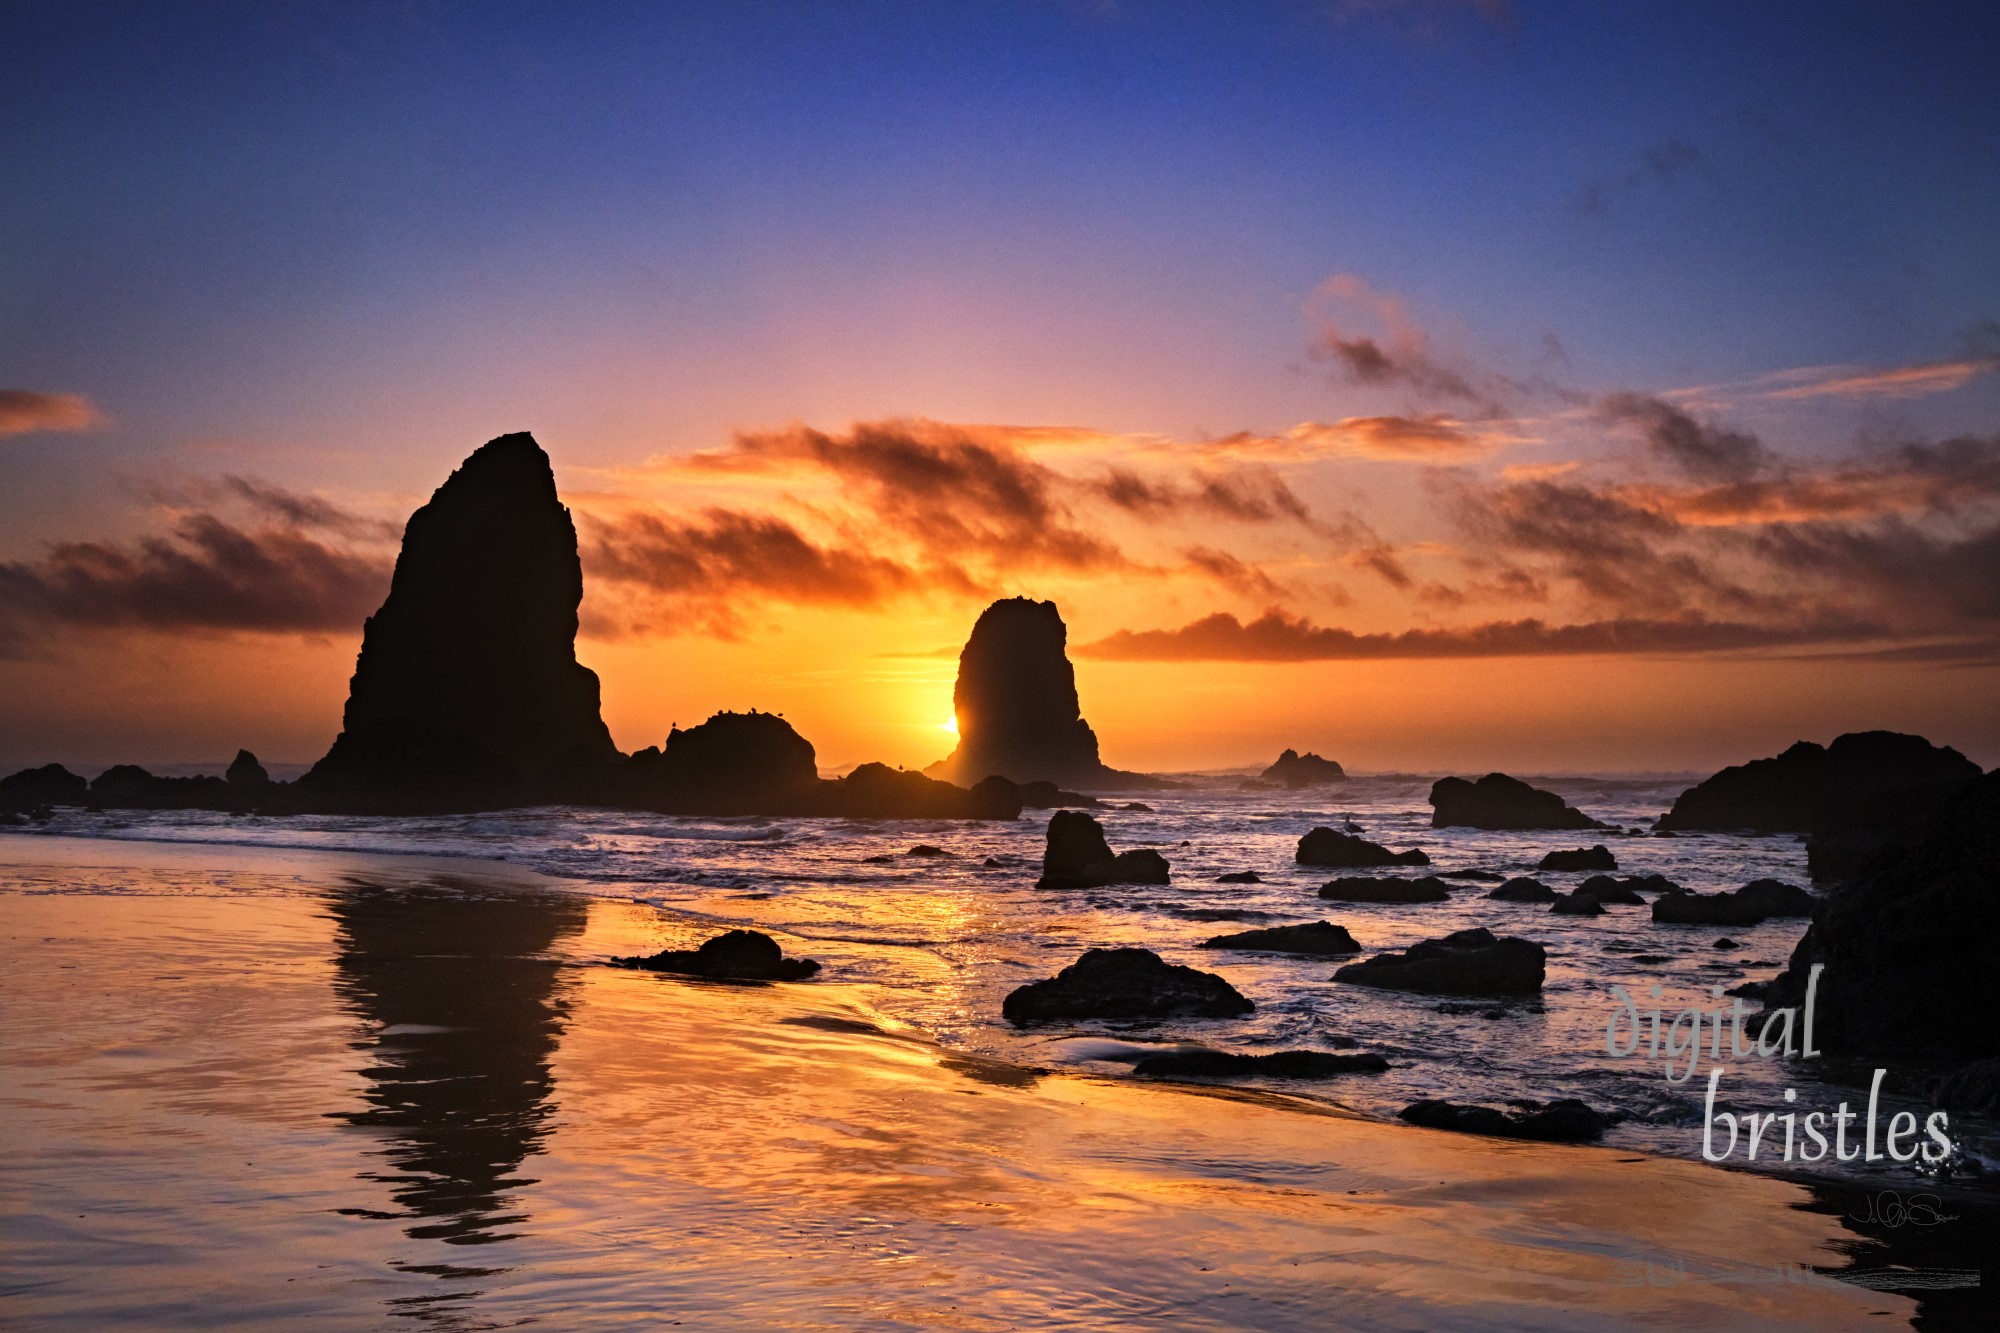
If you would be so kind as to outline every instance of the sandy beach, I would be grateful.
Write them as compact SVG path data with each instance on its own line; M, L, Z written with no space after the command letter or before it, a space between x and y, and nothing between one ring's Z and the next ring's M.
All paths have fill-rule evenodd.
M1882 1327L1912 1318L1913 1300L1850 1281L1860 1238L1801 1185L1623 1152L1501 1142L1378 1123L1281 1096L1133 1083L952 1054L886 1022L837 979L781 986L692 982L596 966L657 930L649 907L591 899L562 882L493 863L139 842L0 839L4 1062L5 1316L26 1326L381 1326L393 1316L447 1328L681 1323L712 1328L1253 1328Z

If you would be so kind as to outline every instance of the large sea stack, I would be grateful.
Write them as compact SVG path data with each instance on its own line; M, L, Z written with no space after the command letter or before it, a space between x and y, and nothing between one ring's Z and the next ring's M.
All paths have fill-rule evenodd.
M338 739L300 784L300 795L310 808L388 813L480 809L520 803L558 772L586 770L620 758L599 713L599 680L574 657L582 579L574 523L558 497L549 459L530 434L497 437L473 453L408 521L388 598L367 624Z
M952 754L927 772L966 787L994 774L1018 783L1048 781L1063 787L1100 790L1164 785L1138 774L1111 769L1100 761L1097 736L1081 714L1073 668L1066 654L1066 627L1054 602L1015 598L994 602L980 615L962 652L953 698L961 741Z

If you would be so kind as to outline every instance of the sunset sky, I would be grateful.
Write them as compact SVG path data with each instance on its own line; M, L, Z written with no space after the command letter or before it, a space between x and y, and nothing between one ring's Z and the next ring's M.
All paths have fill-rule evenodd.
M2000 764L2000 13L1989 3L1554 4L1522 0L1322 0L1318 3L669 4L219 3L173 5L14 0L0 20L0 765L316 758L333 738L363 619L381 600L403 520L471 449L504 431L533 430L578 521L587 586L578 656L603 676L606 721L628 750L725 707L783 711L831 766L942 757L957 646L994 596L1054 597L1068 622L1085 709L1115 766L1167 770L1265 762L1288 744L1367 770L1703 769L1863 727L1909 729Z

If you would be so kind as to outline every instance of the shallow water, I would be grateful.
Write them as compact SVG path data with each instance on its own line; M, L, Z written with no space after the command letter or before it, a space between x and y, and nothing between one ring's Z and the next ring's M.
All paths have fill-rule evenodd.
M1386 1117L1419 1098L1496 1102L1574 1097L1623 1116L1606 1143L1665 1156L1698 1157L1711 1056L1677 1085L1654 1060L1605 1053L1614 983L1671 1018L1684 1007L1728 1005L1719 991L1780 970L1806 923L1778 918L1750 928L1654 925L1647 907L1611 907L1598 918L1553 916L1544 905L1493 902L1484 883L1457 881L1450 902L1404 906L1323 902L1315 890L1335 873L1294 864L1296 839L1311 826L1352 820L1380 843L1427 848L1436 869L1531 873L1564 890L1586 876L1532 871L1544 851L1605 840L1626 874L1658 873L1705 893L1768 876L1806 885L1803 844L1796 837L1515 834L1428 828L1428 777L1375 776L1308 793L1245 791L1225 780L1144 796L1152 812L1098 811L1114 847L1158 846L1174 862L1172 885L1053 893L1035 889L1045 812L1012 823L674 818L620 811L537 810L427 819L331 818L248 819L209 814L62 811L44 833L493 858L573 882L581 893L645 907L639 948L687 947L730 925L761 928L866 994L870 1008L953 1050L1042 1066L1120 1075L1139 1043L1191 1043L1249 1052L1355 1041L1392 1061L1388 1074L1326 1082L1264 1082L1266 1088ZM1540 1001L1488 1004L1404 995L1332 983L1337 962L1200 949L1212 935L1317 918L1346 925L1367 954L1478 925L1547 945L1549 976ZM1090 946L1138 945L1226 977L1259 1006L1250 1019L1115 1029L1094 1025L1022 1033L998 1019L1006 991L1056 971ZM1873 1068L1849 1061L1725 1059L1716 1107L1739 1113L1864 1106ZM1691 780L1673 775L1534 779L1621 830L1642 830ZM1923 1185L1921 1173L1892 1163L1772 1161L1769 1149L1753 1164L1902 1189ZM1882 1086L1878 1118L1929 1112L1923 1089L1937 1068L1893 1064ZM2000 1166L1995 1125L1962 1119L1953 1129L1968 1166ZM1216 884L1216 875L1251 868L1266 878L1260 885ZM904 855L917 842L952 853L936 859Z
M879 984L723 985L603 968L592 961L662 934L659 912L502 867L342 855L43 839L0 843L0 1001L5 1001L2 1319L26 1327L382 1326L398 1318L446 1328L679 1324L707 1328L1555 1328L1626 1324L1835 1327L1910 1318L1909 1297L1876 1289L1885 1261L1827 1199L1793 1183L1598 1150L1500 1143L1375 1123L1299 1100L1036 1070L936 1044L878 1007Z

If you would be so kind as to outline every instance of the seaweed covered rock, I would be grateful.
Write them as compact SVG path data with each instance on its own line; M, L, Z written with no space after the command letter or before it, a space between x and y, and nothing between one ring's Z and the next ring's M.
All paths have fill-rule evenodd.
M1495 772L1474 781L1448 776L1435 783L1429 797L1434 810L1432 827L1468 827L1487 830L1585 830L1609 827L1569 806L1558 794L1536 788L1508 775Z
M1313 828L1299 840L1295 856L1298 864L1329 868L1362 868L1403 865L1428 866L1431 859L1419 848L1399 853L1355 835L1341 832L1323 826Z
M1181 1017L1229 1018L1253 1012L1255 1006L1221 977L1186 966L1169 964L1145 948L1092 949L1052 978L1022 986L1009 994L1003 1004L1003 1016L1017 1024L1071 1020L1147 1021Z
M1310 752L1302 755L1293 749L1288 748L1260 774L1260 781L1280 784L1293 789L1344 782L1348 778L1340 764Z
M1202 948L1283 953L1316 956L1344 955L1359 952L1361 948L1345 927L1322 920L1310 923L1250 930L1238 933L1215 936L1203 942Z
M1538 943L1513 937L1496 937L1486 928L1475 928L1420 942L1401 952L1387 952L1337 969L1333 980L1372 987L1436 995L1511 996L1539 993L1545 976L1545 950Z
M1321 898L1332 901L1367 903L1421 903L1443 901L1450 897L1449 886L1434 876L1415 878L1381 877L1357 877L1340 877L1323 885L1318 892Z
M665 950L653 955L612 959L613 966L723 980L796 981L813 975L821 969L815 960L784 957L780 946L769 936L756 931L738 929L711 938L695 950Z

